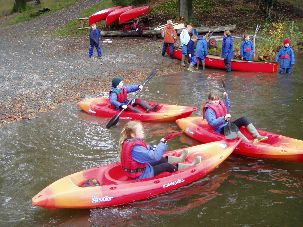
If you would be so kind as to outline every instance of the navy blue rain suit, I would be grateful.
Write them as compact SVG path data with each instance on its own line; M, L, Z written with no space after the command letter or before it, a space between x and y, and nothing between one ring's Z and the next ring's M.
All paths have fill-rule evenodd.
M90 32L89 36L90 40L89 55L90 59L93 55L93 54L94 46L97 50L98 57L101 57L102 55L102 51L100 47L100 43L98 42L100 42L101 32L98 28L94 29L91 29Z
M231 60L233 57L234 53L233 42L233 38L230 36L224 36L222 44L222 58L224 58L224 61L226 69L227 72L231 72Z

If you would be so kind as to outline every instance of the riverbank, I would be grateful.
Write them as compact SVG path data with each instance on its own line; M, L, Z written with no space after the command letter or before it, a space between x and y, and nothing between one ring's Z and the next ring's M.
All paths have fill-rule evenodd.
M107 92L111 85L111 78L115 76L123 76L126 83L137 83L143 80L154 67L159 69L159 76L185 70L180 67L180 61L161 56L162 39L154 40L147 38L112 38L113 43L106 43L102 44L103 55L101 59L94 58L88 59L88 36L70 37L59 37L53 35L54 30L65 25L69 22L75 20L82 14L84 9L95 7L97 0L81 0L70 7L35 18L33 20L0 29L0 46L1 50L0 57L1 87L0 94L2 98L0 102L0 126L18 120L35 118L38 113L53 110L63 103L80 101L84 96L94 96L102 92ZM5 23L3 17L0 23Z
M55 109L62 103L79 101L86 96L94 96L102 92L107 92L111 85L111 78L118 75L124 77L126 83L138 83L143 80L154 67L159 69L159 76L183 70L180 66L180 62L160 55L163 40L154 40L146 38L114 38L112 43L106 43L102 44L103 55L101 59L96 58L88 59L88 37L83 37L65 38L52 36L48 33L52 24L47 21L47 18L42 17L30 23L24 23L13 27L0 30L0 44L1 52L0 65L1 76L0 126L18 120L35 118L39 112L45 112ZM37 25L36 29L32 33L31 27Z

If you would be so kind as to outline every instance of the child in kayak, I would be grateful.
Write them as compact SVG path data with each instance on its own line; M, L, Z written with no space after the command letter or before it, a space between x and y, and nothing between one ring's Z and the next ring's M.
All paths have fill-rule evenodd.
M250 39L250 38L248 34L245 34L244 37L244 39L241 44L240 49L240 55L241 59L247 61L251 61L253 60L254 48L253 42Z
M120 146L120 152L121 166L124 171L129 178L134 179L141 179L153 177L163 172L173 172L193 166L201 162L201 157L197 156L192 163L188 164L179 163L184 161L188 154L188 150L183 151L180 157L175 156L171 156L163 157L163 155L167 150L167 141L173 137L167 136L161 139L159 144L154 147L145 143L144 138L145 137L142 123L137 121L130 121L123 128L119 142ZM174 165L174 163L178 163L179 164Z
M219 95L215 93L211 92L208 96L208 100L203 108L203 118L206 119L209 125L212 126L215 131L221 134L224 134L224 128L227 127L229 123L234 124L237 128L237 133L238 137L242 139L245 142L250 142L238 129L242 127L246 127L249 132L250 132L254 139L253 143L254 143L268 139L268 136L261 136L257 130L251 122L245 117L241 117L234 121L230 123L231 115L229 114L230 108L230 101L226 92L223 93L223 101L219 99Z
M124 86L123 82L123 78L117 77L112 79L112 87L109 93L109 99L111 104L114 109L120 110L124 109L128 111L129 110L133 112L139 113L143 112L138 109L134 107L134 106L138 105L142 107L148 112L152 111L156 111L159 109L159 105L157 104L153 107L144 101L140 99L136 98L133 103L129 103L129 101L127 95L129 93L135 92L143 89L143 85L126 85Z
M284 73L291 74L292 70L292 67L295 63L295 55L293 50L290 46L290 41L289 39L285 39L283 43L284 45L279 51L275 59L275 62L280 62L280 71L279 69L280 74L286 74Z

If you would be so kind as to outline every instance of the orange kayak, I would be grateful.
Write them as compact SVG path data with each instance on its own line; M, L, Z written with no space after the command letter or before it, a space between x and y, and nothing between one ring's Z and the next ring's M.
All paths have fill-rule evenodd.
M202 178L212 171L230 155L240 141L226 141L224 140L211 143L194 146L186 148L188 151L188 155L184 163L190 163L194 160L196 156L201 156L202 161L198 164L172 173L164 172L153 178L149 178L141 180L128 179L119 162L103 166L93 168L81 171L62 178L51 184L44 189L32 198L32 205L47 208L90 208L115 206L129 203L134 201L143 200L159 194L168 192L189 184ZM166 152L166 155L171 155L180 156L184 148ZM95 184L86 185L89 180L94 181Z
M184 106L163 104L159 104L159 109L154 112L147 112L138 106L135 107L139 109L143 112L141 113L137 113L129 111L123 111L119 118L125 118L142 121L155 122L159 122L174 121L178 119L190 116L198 108L194 107ZM120 111L112 108L108 98L88 98L90 99L85 99L81 101L77 104L79 108L85 112L98 117L105 117L110 118L120 112ZM147 102L152 106L153 106L157 103Z
M241 142L237 148L235 149L234 153L246 156L261 158L266 158L279 160L286 161L303 162L303 141L280 135L266 131L257 129L260 134L268 136L268 139L255 144L251 143ZM189 136L203 143L207 143L224 139L224 135L222 135L214 131L212 127L208 124L206 120L201 117L187 117L189 118L180 119L176 121L177 125ZM241 128L240 130L247 138L251 140L253 139L251 135L246 128Z

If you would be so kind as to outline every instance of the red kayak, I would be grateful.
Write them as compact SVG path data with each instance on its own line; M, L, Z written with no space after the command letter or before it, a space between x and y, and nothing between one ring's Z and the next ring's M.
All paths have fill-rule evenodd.
M252 72L256 72L273 73L277 72L278 67L278 63L272 62L262 62L244 61L240 60L232 59L231 64L232 71ZM205 66L208 67L212 68L225 69L224 60L223 58L216 56L211 55L207 55L205 59ZM181 60L182 56L182 51L179 49L175 49L174 52L174 58ZM167 53L169 54L169 49L167 49Z
M164 172L155 177L141 180L136 180L128 179L121 167L120 162L116 163L84 170L62 178L51 184L32 198L32 205L47 208L90 208L115 206L146 199L159 194L168 192L189 184L202 178L221 164L233 151L240 141L229 142L224 140L215 142L186 148L188 151L188 155L184 163L190 163L194 160L196 156L201 156L201 162L193 166L172 173ZM170 151L165 153L165 155L171 155L180 156L184 149Z
M127 6L129 7L125 7L118 9L117 9L108 14L108 16L106 18L105 24L108 25L112 24L114 21L118 20L119 16L123 13L133 8L133 6Z
M144 6L135 8L132 9L127 11L120 15L119 20L119 24L122 24L137 17L141 16L149 12L149 6Z
M303 162L303 141L284 136L258 129L260 134L268 136L268 139L255 144L251 143L241 142L235 150L234 153L246 156L254 157L259 158L266 158L279 160L286 161ZM201 117L188 117L176 121L177 125L189 136L203 143L207 143L224 139L224 135L222 135L214 131L212 127ZM248 129L242 127L240 130L248 139L253 140L252 135L246 130Z
M90 16L88 21L90 25L94 23L96 23L102 20L106 19L106 18L108 15L109 14L113 11L117 9L119 9L123 7L121 6L116 6L114 7L109 8L105 9L104 9L95 13Z
M159 104L159 107L157 111L147 112L139 106L135 107L143 112L141 113L137 113L129 111L123 111L120 117L123 118L137 120L142 121L155 122L159 122L174 121L180 118L188 117L188 116L198 109L195 107L184 106L163 104ZM88 98L90 99L85 99L81 101L77 104L80 109L85 112L98 117L105 117L110 118L119 113L121 110L116 110L112 108L108 98ZM152 106L153 106L157 103L150 102L146 102Z

